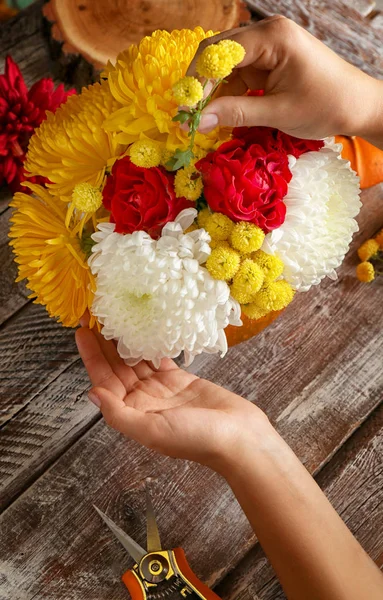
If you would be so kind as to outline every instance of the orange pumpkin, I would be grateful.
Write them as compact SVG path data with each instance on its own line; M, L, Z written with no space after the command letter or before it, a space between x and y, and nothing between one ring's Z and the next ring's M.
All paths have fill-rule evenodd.
M342 157L350 161L352 169L356 171L360 178L360 183L361 189L366 189L379 183L383 182L383 151L374 146L360 137L349 137L336 135L336 141L343 144Z

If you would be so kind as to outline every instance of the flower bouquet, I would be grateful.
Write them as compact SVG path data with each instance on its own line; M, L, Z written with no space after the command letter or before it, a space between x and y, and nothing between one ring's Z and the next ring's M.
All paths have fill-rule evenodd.
M177 357L183 352L187 366L199 353L227 352L227 326L242 327L241 314L247 323L268 322L291 302L296 292L304 292L327 276L334 278L357 228L354 218L360 209L358 177L340 156L340 147L330 139L314 141L295 138L267 126L231 129L218 127L207 135L197 132L202 110L235 66L244 59L244 49L231 39L208 45L200 55L197 65L198 78L184 76L200 42L213 33L197 29L154 33L118 56L115 65L108 64L99 82L69 98L54 114L50 112L30 140L25 166L30 177L45 177L46 184L25 183L32 195L19 192L14 196L11 236L21 279L25 278L35 302L45 305L50 315L72 328L89 309L91 326L97 325L106 339L115 339L120 356L131 366L144 359L158 366L162 357Z

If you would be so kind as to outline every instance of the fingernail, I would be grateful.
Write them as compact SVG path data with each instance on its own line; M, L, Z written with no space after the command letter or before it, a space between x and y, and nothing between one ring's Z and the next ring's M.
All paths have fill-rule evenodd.
M90 391L89 393L88 391L88 396L89 400L99 408L101 407L101 402L99 398L94 392Z
M218 124L218 117L216 114L212 113L207 113L209 114L202 114L200 123L198 129L201 133L206 133L214 129Z

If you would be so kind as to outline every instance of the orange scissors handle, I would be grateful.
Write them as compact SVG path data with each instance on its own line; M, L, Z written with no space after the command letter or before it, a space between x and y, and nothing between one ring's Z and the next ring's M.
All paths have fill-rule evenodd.
M138 575L136 575L134 571L128 569L122 576L122 580L129 592L131 596L132 600L146 600L146 595L144 589Z
M204 600L221 600L221 598L216 594L201 581L199 579L192 570L187 561L184 550L180 548L173 549L173 553L177 567L179 571L182 575L185 581L190 583L198 592Z

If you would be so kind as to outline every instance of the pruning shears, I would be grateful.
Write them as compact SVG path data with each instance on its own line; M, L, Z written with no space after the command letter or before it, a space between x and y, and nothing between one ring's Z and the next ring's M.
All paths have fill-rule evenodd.
M148 491L146 492L147 514L147 550L145 550L98 508L94 507L103 520L135 562L133 568L125 572L122 576L122 580L129 592L133 600L185 599L190 600L202 599L207 600L221 600L215 593L199 580L190 567L186 559L185 554L182 548L174 548L170 550L162 550L159 533L153 509Z

